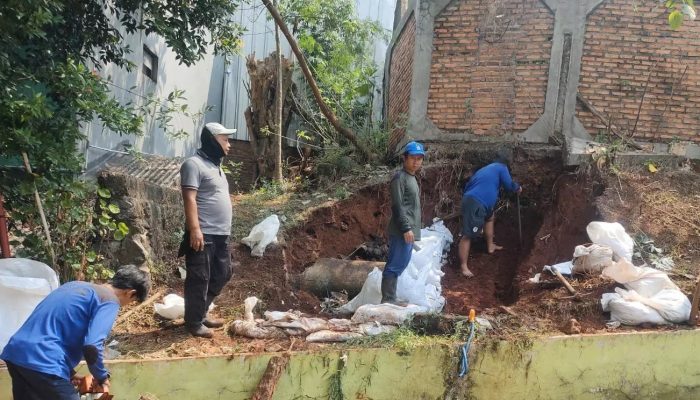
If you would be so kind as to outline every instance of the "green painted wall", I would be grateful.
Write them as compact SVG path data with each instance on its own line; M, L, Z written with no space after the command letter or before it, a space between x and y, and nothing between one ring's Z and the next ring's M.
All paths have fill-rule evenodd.
M700 331L684 331L540 338L528 345L500 342L475 348L471 361L472 366L468 379L456 379L456 350L443 346L423 347L402 355L395 349L326 350L310 353L294 353L278 384L274 399L328 399L332 382L339 383L345 399L653 399L700 399ZM113 391L119 399L138 399L140 394L150 393L162 399L246 399L255 388L267 365L270 354L252 355L240 354L231 356L135 361L118 361L110 363L113 379ZM8 373L0 371L0 399L9 398L10 386ZM347 357L346 363L339 360L345 353Z

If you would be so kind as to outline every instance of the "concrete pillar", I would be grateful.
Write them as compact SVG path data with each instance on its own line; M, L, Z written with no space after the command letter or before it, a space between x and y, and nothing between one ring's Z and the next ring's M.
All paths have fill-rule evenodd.
M541 117L522 134L521 138L529 142L546 142L553 136L567 139L574 138L590 140L590 136L576 116L576 96L579 82L587 16L591 14L604 0L541 0L555 16L555 21L544 113Z

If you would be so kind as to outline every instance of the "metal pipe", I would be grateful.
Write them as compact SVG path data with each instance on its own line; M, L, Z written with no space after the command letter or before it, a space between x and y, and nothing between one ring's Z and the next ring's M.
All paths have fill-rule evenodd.
M1 192L0 194L0 258L8 258L12 257L11 252L9 245L9 239L7 219L7 214L4 207L4 198Z

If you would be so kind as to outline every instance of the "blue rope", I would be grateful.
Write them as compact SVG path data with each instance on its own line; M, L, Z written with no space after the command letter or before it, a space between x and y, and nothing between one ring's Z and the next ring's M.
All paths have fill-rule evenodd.
M465 376L469 371L469 367L468 354L475 332L475 326L474 322L470 322L470 330L468 338L466 342L461 347L460 368L459 377L461 378Z

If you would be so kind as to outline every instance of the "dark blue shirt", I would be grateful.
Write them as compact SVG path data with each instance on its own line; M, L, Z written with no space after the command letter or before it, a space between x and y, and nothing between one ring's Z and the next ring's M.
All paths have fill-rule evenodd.
M498 199L499 190L502 185L507 191L516 192L520 186L513 181L506 165L501 163L491 163L477 171L470 179L465 188L463 195L473 197L483 205L490 214Z
M101 382L109 376L103 364L103 343L110 331L119 311L119 301L110 288L85 282L74 281L64 284L50 294L40 303L18 331L13 335L0 356L1 359L31 370L60 377L66 379L70 379L72 369L76 367L82 358L84 346L93 346L98 350L95 362L88 365L90 373Z

